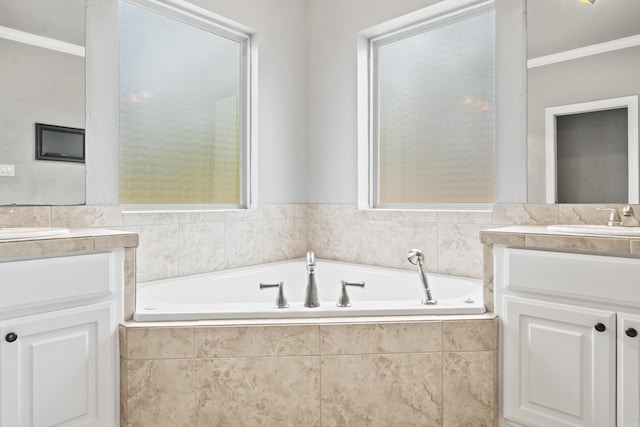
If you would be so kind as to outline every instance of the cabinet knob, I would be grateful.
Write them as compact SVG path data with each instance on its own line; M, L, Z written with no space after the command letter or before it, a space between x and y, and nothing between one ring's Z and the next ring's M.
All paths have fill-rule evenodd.
M598 323L594 326L596 330L596 331L600 332L604 332L606 330L606 326L602 323Z
M18 337L17 334L16 334L12 332L12 333L7 334L5 338L7 342L11 343L17 340Z
M638 334L637 330L634 328L630 328L626 329L625 333L628 337L635 338Z

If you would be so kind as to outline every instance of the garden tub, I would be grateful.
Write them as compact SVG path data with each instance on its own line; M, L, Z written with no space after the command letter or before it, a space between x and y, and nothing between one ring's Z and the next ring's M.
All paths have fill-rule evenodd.
M425 293L417 270L398 269L317 259L314 273L318 291L319 307L310 308L303 305L308 278L305 260L299 259L181 277L138 283L134 321L169 321L192 320L338 317L473 314L485 313L482 280L469 278L428 273L430 288L438 304L432 305L421 304ZM260 283L273 284L283 282L283 292L289 305L285 308L276 308L277 287L261 289ZM342 281L353 283L365 283L365 287L347 286L351 305L347 307L336 306L342 291Z

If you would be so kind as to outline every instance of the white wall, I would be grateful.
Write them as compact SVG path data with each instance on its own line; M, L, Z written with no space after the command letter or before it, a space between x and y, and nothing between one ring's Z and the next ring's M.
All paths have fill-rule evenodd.
M263 204L276 203L302 203L306 201L305 186L306 176L305 153L305 132L306 114L305 101L306 79L306 0L190 0L190 2L256 30L255 40L258 50L258 108L258 201Z

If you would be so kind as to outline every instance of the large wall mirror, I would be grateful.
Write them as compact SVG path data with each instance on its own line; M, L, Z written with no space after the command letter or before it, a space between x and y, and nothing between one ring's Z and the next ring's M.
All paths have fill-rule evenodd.
M0 168L0 178L0 205L72 205L85 203L85 170L83 146L84 141L80 142L79 133L85 129L85 0L0 0L0 94L0 165L8 165ZM51 132L40 132L41 156L36 156L37 124L46 125ZM58 129L70 130L64 133Z
M528 203L638 203L638 116L637 99L640 89L640 1L613 0L527 0L527 113Z

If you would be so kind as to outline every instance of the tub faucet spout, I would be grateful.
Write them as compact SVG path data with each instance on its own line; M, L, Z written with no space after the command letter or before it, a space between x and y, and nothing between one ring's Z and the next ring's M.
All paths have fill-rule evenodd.
M420 279L424 289L426 298L422 300L422 304L429 305L433 305L437 304L437 300L433 298L431 292L427 278L423 268L424 258L423 252L417 249L412 249L408 254L408 259L411 264L419 266L418 267Z
M319 307L320 305L318 298L317 286L315 276L315 266L316 266L314 254L313 252L309 251L306 256L307 278L307 285L305 295L305 299L304 306L311 308Z

